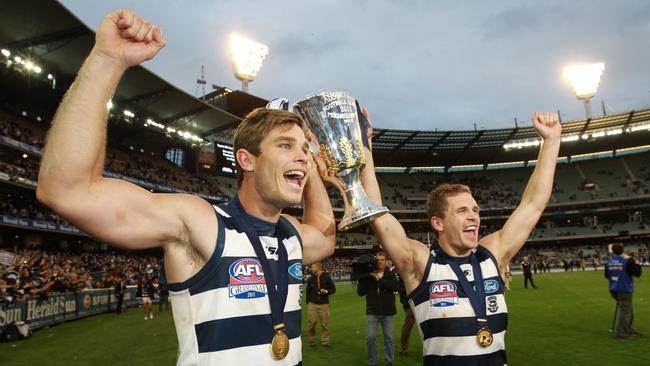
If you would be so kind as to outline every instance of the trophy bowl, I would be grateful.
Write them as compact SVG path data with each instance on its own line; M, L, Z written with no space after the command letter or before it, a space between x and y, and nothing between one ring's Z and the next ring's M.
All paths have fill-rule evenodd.
M320 148L320 154L325 162L330 180L340 190L344 204L344 214L338 226L338 231L344 231L369 222L389 211L386 207L378 205L368 198L360 182L360 170L366 163L364 150L354 97L345 90L333 90L314 93L300 100L293 105L292 110L304 120L316 138Z

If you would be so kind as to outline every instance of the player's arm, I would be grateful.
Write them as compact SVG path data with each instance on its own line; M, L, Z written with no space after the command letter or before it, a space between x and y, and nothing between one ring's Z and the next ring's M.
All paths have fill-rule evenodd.
M122 10L106 15L96 35L96 43L58 109L48 136L40 168L37 195L38 199L73 224L92 236L116 246L133 249L149 248L177 242L189 242L189 233L183 219L199 212L206 212L207 203L195 197L151 193L146 190L125 181L103 177L107 122L107 105L126 69L152 58L165 45L160 29L126 10Z
M561 127L557 113L541 112L536 112L533 116L533 124L536 131L543 141L539 154L537 164L523 194L521 202L506 222L502 229L482 239L480 243L493 253L499 262L500 266L505 266L524 244L537 223L547 205L551 195L556 164L559 152L561 139Z
M332 255L335 247L336 226L333 212L329 198L315 162L312 157L309 157L309 167L308 178L303 193L303 218L302 223L290 216L286 216L298 229L302 238L303 250L303 264L308 265L322 260Z
M390 259L396 266L398 271L405 280L412 284L419 281L421 276L416 273L415 259L417 251L428 251L425 245L418 241L408 238L404 229L397 219L391 214L387 213L377 218L370 223L372 230ZM361 183L368 197L377 204L381 206L382 202L381 194L375 171L374 161L371 149L365 147L366 165L363 169L360 176ZM368 111L364 108L363 112L369 120ZM371 130L368 134L370 140L372 135Z

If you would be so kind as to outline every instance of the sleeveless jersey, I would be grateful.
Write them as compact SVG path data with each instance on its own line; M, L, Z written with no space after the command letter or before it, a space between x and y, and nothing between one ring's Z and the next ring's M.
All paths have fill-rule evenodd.
M249 240L243 231L239 231L229 213L231 208L224 204L215 207L218 224L218 235L214 253L201 270L187 281L167 284L172 304L173 316L180 350L177 365L272 365L285 366L302 364L301 345L301 309L300 298L302 287L302 244L298 232L284 217L279 218L292 230L284 241L288 256L288 291L283 320L286 326L285 332L289 338L290 348L288 355L282 360L274 360L271 350L271 340L274 335L270 306L263 269ZM273 274L277 279L278 263L278 246L274 224L253 217L244 213L258 234Z
M447 256L432 250L425 271L425 275L417 288L407 297L418 325L418 330L423 340L424 365L506 365L505 336L507 325L507 309L504 294L504 285L499 273L497 261L491 253L483 247L479 246L476 251L484 282L486 313L489 327L494 337L493 342L489 347L483 348L478 344L476 336L478 329L477 317L468 298L448 262ZM469 256L459 260L460 267L471 286L474 287L474 278Z

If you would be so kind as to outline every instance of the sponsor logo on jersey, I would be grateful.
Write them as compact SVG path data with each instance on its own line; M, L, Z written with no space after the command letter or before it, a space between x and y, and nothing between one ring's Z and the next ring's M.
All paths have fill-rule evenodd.
M487 280L484 282L484 286L485 294L489 294L497 292L499 288L499 284L497 280L489 279L491 280Z
M264 297L267 292L266 283L262 267L258 259L254 258L241 258L229 266L230 284L228 285L229 297L234 297L238 299L246 299Z
M458 303L457 286L453 282L447 281L439 281L432 283L429 289L430 295L430 306L437 307L444 307L457 305Z
M495 313L498 309L498 304L497 297L494 295L487 297L487 306L488 310L492 313Z
M302 264L297 262L292 265L288 268L288 272L291 276L300 281L302 281L303 277Z

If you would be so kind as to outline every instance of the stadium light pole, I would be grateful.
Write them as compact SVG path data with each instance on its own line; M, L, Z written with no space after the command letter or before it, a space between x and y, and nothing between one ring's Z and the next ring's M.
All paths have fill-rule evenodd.
M231 34L230 39L230 53L235 77L242 82L242 91L248 93L248 84L254 80L257 75L268 52L268 46L258 43L235 34Z
M583 100L587 119L592 119L592 114L590 100L596 94L599 83L605 67L603 62L591 64L574 66L564 68L563 76L568 79L573 88L577 98Z

